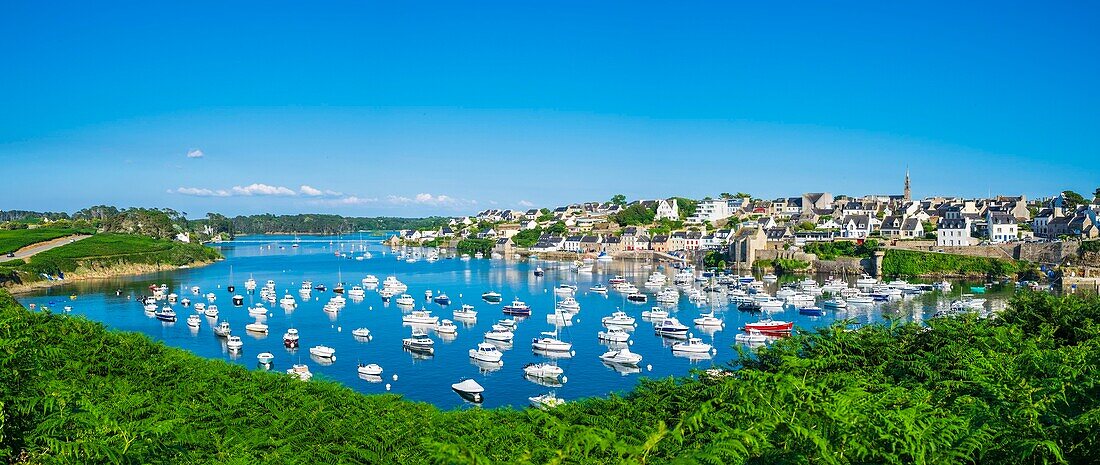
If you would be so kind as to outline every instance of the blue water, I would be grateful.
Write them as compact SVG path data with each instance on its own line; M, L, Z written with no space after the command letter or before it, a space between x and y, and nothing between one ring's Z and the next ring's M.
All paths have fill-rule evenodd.
M690 370L722 366L736 357L734 336L743 324L759 318L736 310L734 306L698 307L683 296L674 310L677 318L687 325L702 312L715 310L726 326L716 331L691 330L718 350L710 359L694 360L672 355L670 341L654 335L651 324L639 318L642 311L656 305L651 294L649 304L633 304L614 291L602 296L587 289L620 273L640 287L652 270L639 262L598 263L593 274L580 274L551 262L478 259L402 262L374 236L302 237L299 248L291 247L293 236L247 236L217 246L228 259L209 266L134 277L73 283L21 296L19 301L60 312L64 306L72 306L71 314L86 317L118 330L135 331L204 357L220 359L258 369L256 355L264 351L275 354L273 370L282 372L295 363L306 363L317 378L336 380L364 393L391 392L446 408L467 405L449 386L465 378L473 378L486 388L484 406L527 406L529 397L552 391L566 400L630 390L641 379L686 375ZM459 325L458 335L449 341L431 333L437 347L433 357L416 357L403 349L400 341L411 333L401 322L402 311L370 290L361 303L348 299L347 306L335 316L321 310L333 293L313 291L312 300L303 302L298 290L303 279L332 287L341 276L349 288L370 273L382 280L392 274L409 286L408 293L441 318L453 319L451 313L463 303L473 304L479 313L475 325ZM531 351L530 339L554 328L545 318L554 308L553 288L561 283L577 284L581 309L572 326L560 329L561 338L573 344L574 357L557 360L567 380L559 387L539 385L523 377L524 364L549 360ZM150 293L147 286L160 283L197 303L206 300L189 292L192 286L200 286L202 294L216 292L221 321L228 321L245 342L242 352L232 354L211 330L214 322L204 317L201 327L195 331L184 322L194 309L175 305L180 320L170 324L145 315L137 297ZM922 320L948 301L942 296L929 294L897 302L818 317L803 316L791 307L773 318L796 322L796 327L811 328L849 317L865 324L885 319ZM483 370L467 356L494 322L505 317L499 309L516 296L533 307L533 315L519 324L512 349L504 351L504 365L495 371ZM621 307L638 320L630 349L644 357L638 370L614 369L597 358L608 350L595 336L603 328L600 319ZM292 312L268 303L270 333L265 336L246 332L243 327L254 320L244 307L233 307L226 286L232 282L249 306L260 299L245 292L244 282L251 275L261 288L266 280L275 280L278 299L288 291L300 302ZM356 369L359 362L380 364L384 370L381 383L360 379ZM336 361L327 364L310 356L307 348L321 344L336 348ZM445 291L453 301L446 309L423 299L425 290ZM292 326L301 332L301 348L285 350L281 335ZM370 250L374 258L360 261L338 257L334 252L362 249ZM504 303L490 305L479 298L488 289L503 293ZM350 332L357 327L367 327L373 335L369 342L358 342ZM536 265L547 271L541 279L532 275ZM985 295L997 306L997 294ZM674 270L664 270L670 281Z

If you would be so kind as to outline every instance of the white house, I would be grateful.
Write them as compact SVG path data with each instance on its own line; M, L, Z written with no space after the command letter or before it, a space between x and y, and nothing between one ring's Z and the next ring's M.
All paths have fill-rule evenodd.
M874 218L868 215L847 215L841 221L841 237L857 239L865 239L870 235L874 228L873 222L877 222Z
M727 199L711 199L700 201L698 204L695 213L685 221L688 223L699 224L708 221L712 223L724 219L728 218L735 213L734 209L731 205L731 201Z
M970 219L966 217L952 219L944 219L939 222L937 233L937 245L941 247L968 246L972 245L971 230L971 223Z
M987 211L986 217L989 237L990 241L994 243L1010 242L1018 240L1018 228L1017 221L1014 215L1010 213Z
M657 204L656 214L655 218L658 220L664 219L677 220L679 219L679 213L677 201L674 199L670 199L666 200L659 200Z

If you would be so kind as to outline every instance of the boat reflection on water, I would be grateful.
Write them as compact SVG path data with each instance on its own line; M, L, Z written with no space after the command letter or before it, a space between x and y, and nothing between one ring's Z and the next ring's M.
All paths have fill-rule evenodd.
M383 382L383 378L379 375L372 375L364 374L360 373L358 376L360 379L370 383L379 383Z
M556 378L547 378L534 376L527 374L522 375L526 380L538 385L546 387L557 388L564 386L563 382Z
M504 365L503 361L492 362L479 360L473 358L469 358L472 365L478 367L480 373L484 374L488 374L500 370Z
M623 376L627 376L633 374L641 373L641 368L637 366L627 365L614 363L605 361L600 361L604 366L618 373Z
M324 357L313 354L310 354L310 358L319 365L324 366L332 366L335 362L335 357Z
M572 358L574 354L572 351L550 351L538 349L532 349L532 352L536 355L547 358L552 359L565 359Z

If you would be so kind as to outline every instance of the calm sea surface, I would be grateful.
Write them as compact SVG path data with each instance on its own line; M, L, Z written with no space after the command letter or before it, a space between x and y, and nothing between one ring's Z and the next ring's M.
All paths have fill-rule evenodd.
M71 314L101 322L114 329L139 332L192 353L259 369L255 355L266 351L276 355L272 369L281 373L295 363L307 364L316 377L338 381L364 393L390 392L448 409L465 404L450 388L451 384L472 377L486 388L484 406L526 406L530 397L553 391L566 400L630 390L640 379L686 375L690 370L722 366L736 357L734 336L742 325L759 317L740 312L732 305L698 306L682 297L678 305L669 308L681 322L690 326L693 319L713 309L726 325L715 331L692 327L692 332L718 350L712 357L692 360L672 354L670 341L653 334L652 324L640 318L642 311L657 305L651 293L649 304L634 304L613 290L603 295L588 291L619 273L641 288L651 271L663 271L671 279L676 270L638 262L597 263L593 273L578 273L554 262L477 259L405 262L381 244L381 236L302 237L296 249L293 236L253 236L217 246L228 259L206 267L134 277L69 284L21 296L20 302L57 312L71 305ZM409 286L408 293L441 318L453 319L451 312L464 303L474 305L478 313L476 324L459 324L458 335L448 338L432 333L437 346L433 357L414 356L402 348L401 340L411 333L402 323L403 312L371 290L360 303L349 299L345 308L334 316L321 310L333 293L314 291L307 301L297 292L303 279L332 287L341 277L349 288L371 273L382 280L392 274ZM560 338L573 344L574 356L557 360L566 380L558 385L539 384L524 377L524 364L553 360L532 351L530 340L554 328L545 317L554 310L554 287L562 283L578 285L577 300L582 307L571 325L560 329ZM177 304L178 322L168 324L145 314L137 298L149 294L148 285L161 284L197 303L207 299L191 293L190 287L199 285L202 294L215 292L220 313L218 321L228 321L245 343L242 351L232 354L211 330L216 322L203 316L199 329L190 328L184 320L195 311ZM773 318L796 322L796 327L812 328L850 317L863 324L891 319L922 320L970 286L960 282L949 297L936 292L819 317L801 316L794 307L775 314ZM502 367L478 366L467 355L496 321L505 317L500 308L516 297L528 303L534 312L517 326L513 346L504 352ZM608 350L596 337L603 328L600 319L621 308L638 319L630 349L644 357L638 369L607 366L597 357ZM278 298L289 292L299 303L292 311L267 303L269 335L248 334L243 327L255 320L244 307L234 307L225 286L233 283L248 305L260 302L260 297L245 292L244 283L251 275L261 288L267 280L275 280ZM377 363L385 369L380 383L359 378L357 363ZM334 363L310 357L308 348L321 344L337 349ZM301 332L301 349L289 350L282 345L282 334L292 326ZM425 290L444 291L453 301L445 308L424 299ZM988 307L1003 307L1010 290L987 293ZM493 305L481 300L481 293L491 290L502 293L505 302ZM362 327L370 329L373 338L365 342L357 341L350 331ZM540 265L547 274L537 279L532 271ZM374 258L353 260L367 249ZM345 252L348 258L337 257L336 251Z

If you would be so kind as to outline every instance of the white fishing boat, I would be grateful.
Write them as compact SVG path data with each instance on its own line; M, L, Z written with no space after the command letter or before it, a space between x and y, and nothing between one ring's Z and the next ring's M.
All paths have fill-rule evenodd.
M452 320L444 319L434 326L434 331L440 334L457 334L457 327Z
M285 294L279 302L281 306L288 307L294 307L298 304L296 300L291 294L287 293L289 294Z
M362 327L352 330L352 336L359 338L370 338L371 336L370 329Z
M750 330L747 332L739 333L735 335L735 341L745 343L763 343L767 341L767 338L764 334L757 330Z
M201 325L201 320L199 316L195 314L188 316L187 325L193 328L197 328Z
M598 332L598 340L617 343L623 343L628 342L630 335L629 333L620 327L611 327L605 331Z
M564 370L556 365L549 363L531 363L524 366L523 368L525 375L536 378L549 379L558 379L564 372Z
M575 313L580 311L580 305L574 297L569 296L558 302L555 307L564 311Z
M412 296L408 294L403 294L395 300L396 304L400 306L406 306L408 307L415 306L416 302Z
M612 315L602 318L602 323L606 326L634 326L636 322L635 318L631 317L621 310L613 313Z
M373 363L367 364L359 363L357 370L358 374L368 376L380 376L383 372L383 368L379 365Z
M284 346L288 348L296 348L299 346L299 342L300 338L298 330L294 328L289 328L283 336Z
M674 353L709 354L714 350L713 346L704 342L699 338L693 337L689 337L687 341L674 343L671 348Z
M355 285L350 288L347 292L348 296L355 299L361 299L365 297L365 289L361 286Z
M231 329L229 323L223 320L219 325L214 328L213 331L216 336L223 337L228 337L231 333Z
M416 310L402 317L402 322L406 324L421 325L434 325L439 322L439 317L431 315L431 311L427 310Z
M239 350L243 348L243 342L239 336L231 335L227 336L226 347L230 350L235 351Z
M503 326L495 325L489 331L484 334L484 338L487 340L503 342L512 342L514 338L514 333Z
M257 361L262 364L266 365L272 363L274 359L274 355L269 352L263 352L257 355Z
M309 369L307 365L301 364L294 364L291 369L287 369L288 374L296 377L302 381L309 381L313 376Z
M431 339L426 332L418 328L414 328L409 338L403 338L402 343L404 348L412 351L426 353L430 354L434 352L434 340Z
M681 323L674 317L669 317L658 321L654 325L655 332L661 335L668 336L681 336L687 333L689 328Z
M642 359L642 355L631 352L628 348L624 348L611 350L599 356L600 360L608 363L631 366L637 365Z
M335 350L334 348L322 345L318 345L310 348L309 351L312 356L314 356L325 359L335 359Z
M553 409L566 403L566 401L558 397L552 392L537 396L529 397L529 401L533 407L545 410L548 409Z
M454 318L459 319L475 319L477 315L477 311L475 311L473 306L467 304L463 304L460 309L452 311Z
M607 287L600 284L597 284L597 285L590 287L590 291L596 293L601 294L605 294L609 291Z
M669 312L658 307L654 307L650 310L642 311L642 318L653 320L660 320L669 317Z
M484 342L478 343L477 348L469 350L469 356L476 360L494 363L501 362L503 354L499 351L495 345Z
M248 308L248 313L253 316L262 316L267 315L268 311L261 303L257 303L256 305Z

